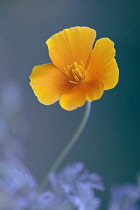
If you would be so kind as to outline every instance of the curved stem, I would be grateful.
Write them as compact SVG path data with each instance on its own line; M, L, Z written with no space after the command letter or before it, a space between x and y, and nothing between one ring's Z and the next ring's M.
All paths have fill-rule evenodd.
M48 181L49 175L57 169L60 165L66 156L69 152L80 136L84 128L85 127L88 120L91 108L91 103L87 101L86 104L86 106L84 114L82 119L76 131L68 143L64 148L54 163L45 177L40 187L40 191L41 190L47 185Z

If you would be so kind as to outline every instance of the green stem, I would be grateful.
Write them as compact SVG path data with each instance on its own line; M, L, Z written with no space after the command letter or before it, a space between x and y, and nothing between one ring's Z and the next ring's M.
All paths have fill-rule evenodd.
M86 102L86 106L84 114L82 119L76 131L73 136L68 143L64 148L54 163L45 177L40 187L40 191L47 185L49 176L52 172L56 171L56 170L60 165L73 146L76 142L80 136L82 132L85 127L88 120L91 108L91 104L90 102Z

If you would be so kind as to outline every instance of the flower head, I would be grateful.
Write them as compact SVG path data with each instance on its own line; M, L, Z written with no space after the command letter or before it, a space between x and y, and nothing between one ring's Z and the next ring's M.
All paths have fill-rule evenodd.
M96 37L96 31L88 27L72 27L72 28L64 30L54 35L47 40L46 43L48 46L49 53L52 63L36 66L34 67L32 72L30 76L30 84L34 92L38 99L42 104L49 105L54 103L59 100L62 107L67 110L73 110L80 106L84 105L85 101L91 101L99 99L103 94L104 90L111 89L115 87L118 81L118 77L119 73L117 64L114 58L115 54L114 43L110 39L106 38L102 38L96 41L96 42L92 51L92 46Z

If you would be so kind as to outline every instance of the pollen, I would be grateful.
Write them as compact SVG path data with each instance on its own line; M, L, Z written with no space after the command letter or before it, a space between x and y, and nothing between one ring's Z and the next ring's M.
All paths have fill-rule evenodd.
M83 64L82 60L80 60L80 64L78 64L75 62L72 64L67 66L67 68L64 68L66 75L69 76L70 80L68 81L71 83L76 84L80 82L84 79L85 79L85 76L86 72L84 68L84 64Z

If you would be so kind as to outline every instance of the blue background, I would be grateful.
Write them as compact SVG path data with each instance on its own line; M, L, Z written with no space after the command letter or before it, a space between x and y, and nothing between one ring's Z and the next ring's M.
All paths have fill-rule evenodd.
M90 171L97 172L103 179L105 185L106 191L99 196L102 198L102 209L106 209L106 206L109 199L109 190L112 185L127 182L134 182L137 174L140 169L140 128L140 99L139 95L140 71L139 43L140 31L140 0L131 1L127 0L120 1L102 0L23 0L0 0L0 61L0 87L5 82L11 79L17 82L22 89L24 112L30 126L30 132L23 142L26 152L26 164L38 180L42 180L46 172L57 157L59 153L70 138L76 129L84 111L84 107L71 112L67 112L60 107L58 102L51 106L45 106L39 103L33 93L29 85L29 76L33 66L50 62L47 49L45 42L51 35L65 28L76 26L88 26L97 30L97 39L104 37L108 37L115 42L115 46L117 53L116 57L120 71L120 80L115 89L105 92L101 99L92 103L92 109L88 123L82 135L77 143L64 161L62 165L76 161L84 161L85 165Z

